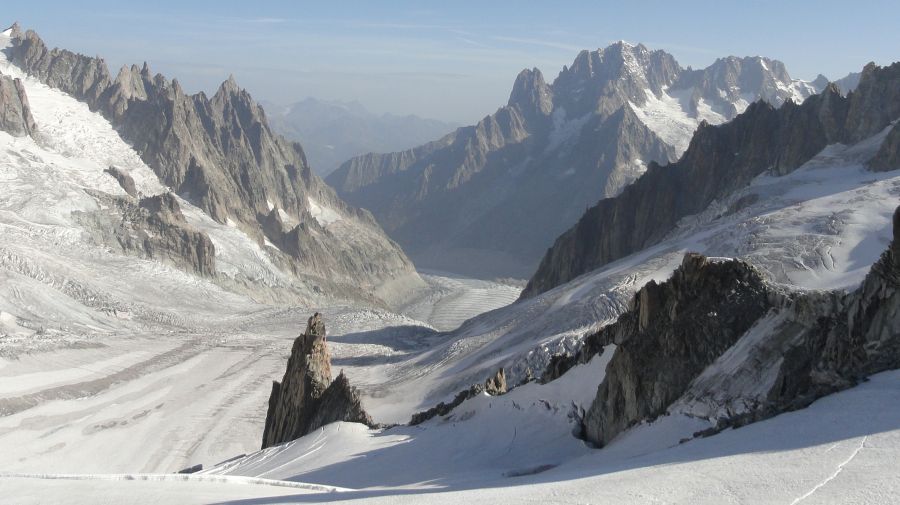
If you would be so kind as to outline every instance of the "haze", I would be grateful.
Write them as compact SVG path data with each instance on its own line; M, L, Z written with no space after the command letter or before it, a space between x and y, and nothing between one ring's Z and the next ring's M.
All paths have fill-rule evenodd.
M734 3L725 9L721 2L565 2L539 3L459 1L448 3L350 1L333 4L267 1L263 6L241 2L185 2L163 1L135 5L99 0L78 2L42 2L45 8L37 10L29 3L5 5L5 16L28 27L37 27L48 43L106 57L111 67L148 60L154 70L176 78L189 90L212 90L231 73L258 99L285 104L310 96L326 99L358 100L375 112L407 113L470 124L504 103L515 75L523 68L539 67L550 79L582 49L595 49L621 39L672 52L682 65L704 66L723 55L764 55L783 60L794 78L812 79L821 72L834 80L862 67L861 54L881 64L890 63L889 51L900 43L894 23L900 17L896 3L867 1L850 10L845 2L787 2L769 1ZM840 35L850 26L867 26L852 38Z

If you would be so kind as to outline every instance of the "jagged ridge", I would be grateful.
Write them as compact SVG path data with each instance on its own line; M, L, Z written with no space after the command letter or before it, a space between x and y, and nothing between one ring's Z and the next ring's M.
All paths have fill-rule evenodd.
M702 124L691 141L689 148L678 162L665 166L651 164L645 174L617 197L602 200L583 215L575 225L559 237L547 252L523 293L522 298L533 296L569 281L580 275L657 243L670 232L681 218L700 212L713 202L748 184L757 175L769 171L782 175L794 170L830 144L856 142L879 132L900 116L900 63L882 69L870 63L864 70L858 88L844 97L835 85L797 105L788 100L779 110L764 102L756 102L730 123L718 126Z
M277 256L287 270L306 278L335 294L355 296L376 294L390 300L390 284L399 281L416 284L420 282L404 253L384 235L368 212L350 207L310 171L300 144L289 142L269 130L263 109L229 77L211 99L203 93L187 95L176 80L169 81L160 74L152 75L148 65L123 67L112 80L104 61L59 49L49 49L33 30L22 34L16 25L11 31L13 44L7 51L10 60L43 83L72 95L109 119L126 141L130 142L164 183L220 222L234 222L262 245L265 237L280 245L290 233L298 247L266 251ZM311 201L335 211L345 225L328 226L317 221ZM264 231L260 221L280 208L296 221Z
M582 51L549 85L538 69L524 69L516 78L507 105L475 125L463 128L437 141L399 153L370 154L349 160L327 179L347 201L372 210L384 228L422 266L479 275L527 276L533 273L547 245L601 198L614 196L640 175L649 161L667 162L676 160L681 149L660 136L636 111L650 103L660 103L670 92L683 97L685 113L695 119L707 114L726 121L742 110L746 94L780 105L790 97L802 97L812 92L810 85L798 90L780 62L763 58L723 58L704 70L682 69L668 53L620 42L599 51Z

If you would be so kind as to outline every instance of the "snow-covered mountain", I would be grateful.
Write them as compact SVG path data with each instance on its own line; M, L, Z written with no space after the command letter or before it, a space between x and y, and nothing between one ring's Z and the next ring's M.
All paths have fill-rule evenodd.
M377 302L342 301L303 284L236 220L217 222L211 201L173 195L155 167L102 115L74 97L27 75L0 54L0 351L0 490L15 503L147 502L203 503L216 502L492 503L553 502L754 502L895 503L900 492L893 470L898 451L898 391L900 350L900 66L867 67L851 97L832 87L798 105L755 104L728 124L702 127L660 183L654 167L618 197L643 184L661 189L646 212L658 228L625 227L643 237L593 265L590 260L514 304L515 286L429 274L397 314ZM300 370L289 364L296 336L314 311L321 313L316 332L330 352L330 369L343 372L378 429L344 421L321 426L302 438L259 451L273 381ZM533 108L509 107L506 121L551 116L558 110L533 73L523 77L512 95ZM391 426L492 378L500 369L511 390L498 396L476 393L448 412L416 425ZM316 198L305 209L325 229L350 217ZM606 234L573 233L571 252ZM655 54L648 63L666 77L665 54ZM568 107L599 100L567 93ZM625 106L591 115L610 118L634 108ZM241 214L242 202L224 200L220 208ZM659 81L646 75L634 84L652 87L676 79ZM698 92L698 111L716 99ZM198 464L205 468L189 475L172 473ZM603 66L587 58L588 77ZM282 420L297 416L289 408L280 410ZM500 121L483 125L492 136Z
M600 198L614 196L643 173L650 161L665 163L676 160L685 149L695 129L703 120L713 125L732 119L755 100L765 100L779 107L787 99L799 102L816 91L812 84L791 79L782 63L762 57L721 58L704 70L682 69L671 54L621 42L596 51L584 51L548 85L538 69L522 71L517 77L507 105L474 126L462 128L441 139L410 150L388 154L370 154L350 160L326 179L348 201L372 211L384 228L420 266L483 276L529 276L549 243Z
M525 296L544 291L617 259L639 251L664 239L682 218L693 215L745 186L756 176L767 172L785 174L799 167L828 145L857 142L891 126L900 114L900 103L893 88L900 82L897 66L879 68L872 64L865 68L856 91L845 96L833 85L801 105L787 104L778 109L764 102L757 102L733 121L720 127L704 126L697 131L688 150L678 162L665 166L651 164L648 172L619 196L602 200L586 212L573 227L559 237L547 252L525 291ZM888 170L894 168L895 139L900 133L896 128L889 135L884 149L867 161L873 170Z
M277 132L289 139L302 142L308 160L314 172L324 178L343 163L353 157L372 152L391 152L412 148L442 136L455 129L458 125L412 115L376 114L371 112L358 102L325 101L311 97L287 106L264 104L271 127Z
M300 293L375 300L393 304L411 288L425 286L401 249L387 238L369 213L346 204L310 170L300 144L291 143L271 132L262 109L232 78L223 83L211 99L204 94L186 95L177 81L150 73L149 67L123 67L113 80L103 60L58 49L49 49L33 30L23 33L15 25L2 35L3 71L22 80L27 95L32 88L42 96L54 96L32 106L53 110L55 102L74 102L67 107L80 112L66 117L70 125L96 124L122 139L116 150L139 158L123 165L101 151L91 154L102 170L109 169L126 182L135 163L150 169L167 189L127 196L135 200L93 195L101 208L82 216L82 226L93 220L95 241L153 257L143 236L114 227L124 210L147 205L141 198L170 191L184 202L193 204L217 225L239 229L251 248L237 253L265 258L257 264L232 268L224 254L227 246L213 238L217 255L205 254L211 264L204 267L206 274L222 273L227 283L264 298L305 299ZM66 133L78 156L89 151L95 130L78 129ZM195 248L196 240L169 249L186 251ZM260 276L245 272L261 268L279 273ZM110 226L116 233L106 233L105 228Z

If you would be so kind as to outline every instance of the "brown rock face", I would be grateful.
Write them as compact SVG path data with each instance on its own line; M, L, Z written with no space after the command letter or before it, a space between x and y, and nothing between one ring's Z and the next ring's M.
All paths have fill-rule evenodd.
M25 90L20 79L16 79L0 74L0 130L5 131L14 136L19 137L32 135L37 131L37 126L32 116Z
M374 422L362 407L358 393L350 384L343 372L332 382L331 375L330 357L325 339L326 331L320 314L316 313L309 319L306 332L295 339L285 374L281 382L273 382L263 437L262 449L299 438L327 424L338 421L358 422L374 427Z

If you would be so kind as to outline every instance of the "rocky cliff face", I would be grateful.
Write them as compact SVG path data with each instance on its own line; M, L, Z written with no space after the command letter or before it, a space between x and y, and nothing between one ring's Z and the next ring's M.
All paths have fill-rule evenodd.
M327 179L347 201L371 210L385 229L422 266L482 276L526 276L532 274L548 244L601 198L616 196L642 173L649 161L667 162L676 160L701 117L718 123L732 118L747 105L746 97L767 99L778 106L788 98L802 99L811 92L807 87L798 88L779 62L757 58L726 58L705 70L682 69L670 54L620 42L599 51L582 51L549 85L538 69L523 70L516 78L507 105L478 123L418 148L391 154L370 154L349 160ZM660 121L674 106L680 117ZM677 130L666 129L669 122L681 125Z
M359 395L342 373L332 382L330 357L325 340L326 330L320 315L316 313L308 321L306 331L294 341L286 372L281 382L273 382L263 436L262 449L299 438L329 423L339 421L358 422L374 427L374 422L362 407Z
M32 116L25 90L20 80L0 74L0 129L16 137L33 135L37 130L37 126Z
M580 275L657 243L684 217L700 212L713 202L748 184L757 175L767 172L783 175L795 169L832 143L854 143L878 133L900 116L900 63L885 68L865 67L858 89L846 97L833 85L798 106L789 100L778 110L766 102L756 102L733 121L717 127L702 123L680 161L664 166L651 164L645 174L616 197L602 200L583 215L574 226L557 238L553 246L548 250L522 296L529 297L569 281ZM878 166L890 166L890 153L880 155L874 163ZM897 144L886 141L884 149L893 150Z
M321 246L306 249L323 251L322 256L305 257L290 249L268 250L293 273L348 295L379 292L384 285L403 281L414 284L421 283L403 252L388 239L367 212L348 206L310 170L301 147L271 132L263 109L230 77L213 96L186 94L176 80L170 81L161 75L153 75L147 65L122 68L113 80L104 61L59 49L49 49L34 31L12 36L13 44L6 50L10 60L32 76L83 101L110 120L125 140L131 143L164 184L220 222L234 223L262 244L265 239L260 219L276 210L289 217L286 222L305 242ZM320 233L308 232L314 221L320 221ZM324 208L330 217L327 221L321 217Z
M688 254L670 280L661 284L648 283L634 296L631 308L614 323L590 338L601 345L617 344L616 351L607 368L607 375L584 419L586 438L604 445L624 429L641 420L655 418L683 394L692 380L733 344L770 308L768 290L760 274L749 265L739 262L712 262L697 254Z
M649 283L635 295L631 308L614 323L589 338L593 350L611 343L618 344L596 396L584 418L584 435L591 441L603 446L633 424L670 412L680 412L714 421L718 429L744 424L808 405L819 397L852 386L869 375L900 366L900 206L894 213L894 240L857 290L850 292L787 292L766 283L755 269L740 261L730 260L711 262L702 256L689 254L671 279L661 284Z
M100 204L100 209L90 212L77 212L75 218L83 223L96 243L120 250L125 253L174 265L184 270L206 277L216 276L215 247L208 235L189 224L183 215L174 194L168 193L142 198L114 196L94 190L92 194ZM134 192L134 183L127 174L116 170L120 183L127 192L129 187Z

